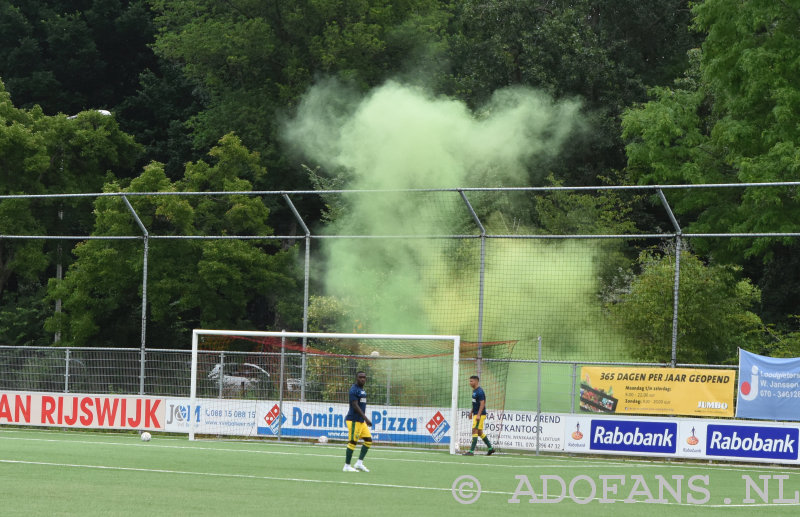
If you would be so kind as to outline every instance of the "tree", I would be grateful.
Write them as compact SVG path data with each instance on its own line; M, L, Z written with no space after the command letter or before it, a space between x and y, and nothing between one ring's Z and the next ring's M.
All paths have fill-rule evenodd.
M385 0L364 0L343 3L332 0L289 2L264 2L253 0L222 2L215 0L152 0L159 32L154 49L165 59L180 66L186 75L194 81L205 97L205 108L191 120L196 147L205 148L224 134L234 131L250 149L258 151L271 172L269 189L309 188L309 181L296 164L289 164L279 137L281 122L316 78L323 76L335 76L364 90L414 65L408 62L421 54L415 51L440 37L445 17L438 1L416 0L398 3ZM268 187L256 183L255 188Z
M681 252L680 271L677 358L678 363L725 364L736 362L737 347L752 349L763 345L763 323L750 309L759 302L760 291L747 279L740 279L741 268L714 264L706 265L694 254L685 250ZM671 344L673 313L673 291L675 268L674 252L664 255L648 249L639 256L638 264L642 272L633 278L626 292L621 295L617 302L608 305L612 316L632 339L631 353L634 358L646 362L669 362L671 358Z
M795 65L800 58L800 40L796 35L800 13L788 2L708 0L693 7L695 29L707 34L701 49L692 52L693 60L685 76L671 86L651 90L652 100L626 112L623 118L623 136L627 139L628 173L632 182L643 184L660 183L717 183L795 181L800 170L800 130L794 114L800 112L800 80ZM694 220L687 228L695 232L796 232L800 213L800 201L794 188L744 188L694 191L675 196L675 210ZM756 238L752 239L712 239L695 242L698 251L721 261L748 263L748 271L764 290L764 313L769 315L769 321L792 326L790 315L799 313L796 297L788 298L776 292L783 285L800 285L800 275L796 259L800 247L795 239Z
M154 31L151 14L143 0L88 0L77 3L63 0L13 0L0 5L0 73L17 105L28 108L38 105L48 114L65 113L72 114L83 110L101 108L111 109L134 91L139 73L155 66L155 57L148 45L153 41Z
M296 324L299 315L290 293L296 286L295 249L276 250L275 241L267 240L152 240L148 261L148 341L166 346L188 346L187 333L194 327L251 329ZM142 271L142 244L136 241L110 241L90 240L75 247L76 260L61 283L51 279L48 297L64 299L64 312L47 320L47 328L53 331L61 329L67 344L99 346L136 346L139 342ZM218 235L269 236L273 232L267 223L269 211L258 197L239 194L219 197L197 196L131 196L130 201L148 231L158 235ZM162 163L152 162L126 189L116 182L107 183L104 190L110 192L164 192L249 191L258 177L266 173L255 154L248 151L234 135L227 135L209 152L214 164L201 161L187 164L183 178L174 183L166 176ZM101 197L95 203L94 236L140 235L138 227L121 199L117 197Z
M63 115L47 117L38 106L29 110L15 108L9 94L0 81L0 194L59 194L98 191L111 170L124 172L132 167L140 150L131 137L120 130L114 118L95 112L84 112L72 121ZM0 310L5 314L0 323L0 335L14 343L41 342L44 338L38 311L30 308L42 306L43 279L56 263L59 248L70 244L61 242L25 239L2 239L0 243ZM5 234L24 235L71 235L88 233L91 227L87 222L88 205L82 199L37 199L13 198L0 201L0 224ZM66 262L68 258L64 252L62 259Z
M619 138L619 114L631 103L645 98L645 86L668 82L676 65L685 63L685 53L694 43L687 29L689 18L685 0L673 0L652 4L627 0L569 1L470 0L458 3L449 40L453 72L447 91L466 100L472 107L481 106L496 90L513 85L524 85L544 91L556 99L579 97L584 103L583 113L592 130L573 135L571 147L543 168L555 171L557 178L571 184L597 184L597 177L624 165L623 144ZM532 185L541 183L544 175L531 176Z

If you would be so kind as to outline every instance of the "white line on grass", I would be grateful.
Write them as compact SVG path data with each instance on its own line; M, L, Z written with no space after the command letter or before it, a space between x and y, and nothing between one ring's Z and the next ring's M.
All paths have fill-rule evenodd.
M437 491L452 491L451 487L446 488L378 483L372 483L351 481L329 480L298 478L288 478L273 476L206 472L186 471L132 467L125 467L101 465L76 464L0 459L0 463L72 468L141 472L202 476L266 480L348 485L424 490ZM512 496L513 492L506 492L481 490L482 493L487 493Z
M589 459L555 458L547 458L546 461L560 460L564 462L552 463L504 464L489 460L481 462L471 461L453 461L412 458L394 458L377 456L373 453L371 461L399 462L517 469L540 469L544 468L563 469L598 469L612 467L629 467L633 465L646 468L668 468L673 469L760 472L777 472L792 475L800 475L800 471L794 470L784 465L761 465L757 466L735 465L704 465L660 462L656 463L648 460L612 461L601 458ZM341 454L326 454L307 452L261 450L183 445L164 445L152 443L136 443L81 440L63 440L47 438L9 437L0 435L0 439L26 441L133 447L141 447L219 452L228 452L285 456L304 456L326 458L340 458ZM277 446L299 448L316 448L302 444L276 444L268 443L269 447ZM402 449L382 449L381 452L407 452ZM427 454L441 454L438 452L432 451Z
M329 480L240 474L188 471L131 467L100 465L77 464L0 459L0 463L65 468L88 469L167 474L229 478L294 482L358 486L381 488L420 490L443 492L453 492L453 487L433 487L380 483L373 483L353 481ZM729 504L722 505L712 504L704 504L700 505L690 503L641 501L635 500L631 502L642 504L656 504L660 506L683 506L716 508L729 507L770 507L799 506L795 503L773 503ZM485 490L481 489L481 494L490 494L512 496L515 492ZM604 501L625 502L625 499L603 499ZM475 492L471 489L461 489L462 493ZM591 501L601 501L600 497L593 497Z

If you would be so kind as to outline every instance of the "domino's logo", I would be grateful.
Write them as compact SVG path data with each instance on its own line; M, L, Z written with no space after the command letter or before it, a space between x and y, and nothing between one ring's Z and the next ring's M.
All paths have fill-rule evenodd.
M451 427L439 410L436 413L426 425L426 428L435 442L439 443L443 439Z
M286 420L285 416L281 414L280 409L278 404L275 404L270 410L264 417L264 420L268 427L272 432L272 434L278 434L278 430L283 424Z

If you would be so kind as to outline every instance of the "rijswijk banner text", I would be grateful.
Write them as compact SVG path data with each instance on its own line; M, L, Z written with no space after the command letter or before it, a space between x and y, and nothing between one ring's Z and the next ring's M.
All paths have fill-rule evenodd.
M582 411L600 413L732 417L734 413L733 401L735 384L735 370L690 369L682 368L635 368L598 366L581 368L580 405Z

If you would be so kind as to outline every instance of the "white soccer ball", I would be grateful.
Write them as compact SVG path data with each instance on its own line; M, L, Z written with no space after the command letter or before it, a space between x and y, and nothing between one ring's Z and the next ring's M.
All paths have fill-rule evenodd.
M151 439L152 438L150 433L145 431L141 435L141 440L145 442L149 442Z
M323 444L328 442L328 438L326 435L322 435L318 437L318 442Z
M376 357L380 356L380 355L379 351L375 350L373 351L372 351L370 355L374 357Z

